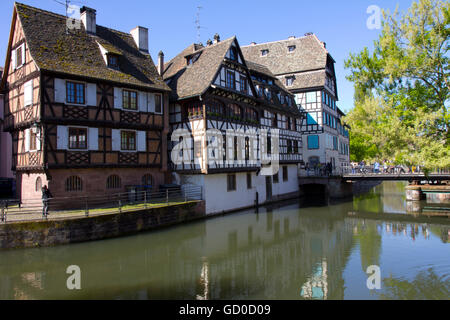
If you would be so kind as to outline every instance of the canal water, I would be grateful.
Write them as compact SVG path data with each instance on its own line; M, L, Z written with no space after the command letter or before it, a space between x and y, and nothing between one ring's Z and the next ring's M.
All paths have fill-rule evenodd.
M450 224L443 219L418 220L408 212L403 183L388 182L377 186L367 193L339 203L327 203L322 199L311 198L280 204L270 208L260 208L258 213L251 210L128 237L56 247L0 251L0 299L290 299L450 299ZM68 275L65 270L71 265L79 265L81 273L81 290L69 290L66 285ZM368 266L380 266L381 289L368 290Z

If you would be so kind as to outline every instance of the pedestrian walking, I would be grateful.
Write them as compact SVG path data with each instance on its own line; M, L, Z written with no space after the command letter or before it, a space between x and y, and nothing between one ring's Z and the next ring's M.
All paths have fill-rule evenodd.
M46 185L45 184L42 188L42 192L43 210L43 217L45 218L49 215L48 211L49 207L49 202L52 197L53 197L50 191Z

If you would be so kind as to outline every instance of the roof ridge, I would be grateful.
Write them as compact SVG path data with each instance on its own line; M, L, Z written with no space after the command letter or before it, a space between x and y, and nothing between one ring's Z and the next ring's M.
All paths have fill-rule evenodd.
M242 46L240 47L252 47L257 46L270 44L287 41L293 41L302 39L313 36L314 34L310 35L309 35L298 37L291 39L284 39L273 41L266 42L260 43L251 44Z
M68 18L66 16L50 11L35 7L25 4L17 2L14 3L17 5L22 6L27 9L33 10L41 13L51 15L58 18L64 19ZM103 28L111 31L114 32L120 33L124 35L131 36L131 34L130 33L108 27L102 25L96 24L97 27ZM80 19L75 19L78 20Z

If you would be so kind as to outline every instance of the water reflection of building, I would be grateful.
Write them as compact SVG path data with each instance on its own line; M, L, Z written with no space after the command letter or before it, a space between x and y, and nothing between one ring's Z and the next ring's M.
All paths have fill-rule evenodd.
M0 264L0 299L16 299L20 296L29 299L71 299L75 298L92 299L196 299L284 299L316 297L302 294L301 289L312 280L316 281L310 285L323 288L323 298L342 299L344 292L342 270L345 266L352 243L352 232L343 218L327 218L316 214L315 208L299 211L297 205L274 212L261 210L259 214L249 213L209 220L155 233L78 245L38 249L40 254L35 250L14 251L2 253ZM70 291L65 288L67 277L65 270L69 264L79 264L82 272L82 291ZM322 274L320 282L310 276ZM36 276L31 276L31 272L36 272Z

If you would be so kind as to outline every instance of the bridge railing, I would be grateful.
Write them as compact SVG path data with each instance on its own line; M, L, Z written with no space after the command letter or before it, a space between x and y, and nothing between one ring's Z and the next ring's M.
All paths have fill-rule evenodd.
M16 199L0 200L0 223L5 223L8 221L26 221L52 218L57 219L61 219L94 215L98 215L127 212L162 206L172 204L182 203L195 200L202 200L202 186L188 185L175 188L168 188L164 190L154 192L147 190L135 192L119 193L93 197L79 196L81 197L58 197L49 199L48 204L48 209L49 217L44 216L44 201L41 199L22 199L21 201Z

